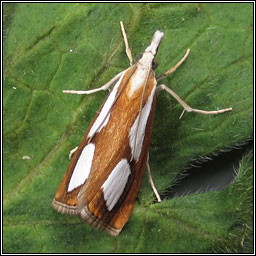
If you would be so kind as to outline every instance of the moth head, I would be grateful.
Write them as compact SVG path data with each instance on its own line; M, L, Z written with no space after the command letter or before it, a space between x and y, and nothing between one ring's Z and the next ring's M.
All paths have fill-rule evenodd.
M146 48L145 53L150 52L154 55L152 56L156 56L158 48L163 38L164 34L164 33L158 30L154 33L154 34L151 42L149 46Z
M163 37L164 33L158 30L154 33L152 40L150 44L142 55L138 62L139 64L143 66L147 66L151 65L152 69L155 69L157 66L155 59L157 52L159 46Z
M154 57L152 61L152 69L154 70L158 67L158 63L156 59L156 57ZM136 57L137 62L143 57L143 53L139 53L141 54L138 54L137 59Z

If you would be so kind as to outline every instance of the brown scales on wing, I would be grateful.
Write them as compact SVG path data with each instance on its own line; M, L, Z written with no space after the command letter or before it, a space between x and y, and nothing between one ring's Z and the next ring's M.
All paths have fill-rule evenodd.
M143 87L134 92L130 98L129 93L131 86L131 79L111 110L111 116L107 125L93 138L92 142L96 144L94 159L91 171L87 181L83 188L81 189L78 201L78 205L79 211L86 207L93 216L87 214L84 218L88 221L93 221L90 224L106 231L112 227L118 232L115 234L109 232L113 235L117 235L131 215L144 173L144 168L147 158L153 123L155 104L155 97L154 99L150 115L148 119L145 135L142 151L138 162L131 160L131 173L124 191L118 202L110 212L107 208L101 187L120 160L126 158L129 162L131 158L131 149L129 143L129 134L131 127L139 113L141 101L141 96L143 91ZM143 105L145 104L152 90L155 85L154 72L151 70L144 95ZM137 75L136 72L132 75ZM100 223L98 219L102 220Z
M84 186L82 185L67 193L68 186L75 167L83 149L88 143L88 134L98 115L96 115L72 159L53 201L53 207L62 213L73 214L78 214L83 208L88 214L84 218L92 225L113 235L117 235L120 231L131 215L144 173L144 167L146 162L152 130L155 106L155 96L153 102L151 112L148 119L142 151L138 162L131 161L131 174L128 179L126 187L118 202L112 210L108 212L101 187L117 164L121 159L126 158L129 162L131 158L131 149L129 145L129 132L140 110L141 98L143 87L134 92L130 98L129 93L131 86L131 81L130 76L137 74L133 66L126 72L118 89L117 95L120 94L111 110L111 115L107 125L98 133L93 136L90 142L95 144L95 152L90 174ZM145 104L155 84L154 72L152 69L149 74L144 96L143 105ZM77 197L80 190L80 197L78 203ZM103 104L97 113L101 111Z
M88 143L88 139L87 137L90 130L98 116L108 97L107 96L104 102L101 106L91 123L80 144L73 157L63 178L54 198L52 204L53 208L57 210L59 212L72 215L77 214L78 214L77 207L77 197L82 185L69 192L68 193L68 188L70 180L72 176L74 169L81 154L84 148ZM121 82L127 83L125 81L129 79L131 74L134 72L134 68L132 66L126 73L123 78Z

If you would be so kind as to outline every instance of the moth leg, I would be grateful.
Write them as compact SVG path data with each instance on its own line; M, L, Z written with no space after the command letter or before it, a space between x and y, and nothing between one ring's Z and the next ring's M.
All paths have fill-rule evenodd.
M167 91L170 94L181 104L184 109L182 113L179 118L180 120L183 115L185 111L190 112L194 112L202 114L218 114L233 110L231 109L233 108L229 108L213 111L208 111L196 109L192 108L187 104L172 90L165 85L163 84L162 84L158 86L156 90L156 93L158 93L163 90Z
M127 70L123 71L118 74L108 82L104 85L99 88L94 89L90 90L83 91L71 90L63 90L63 93L78 94L92 94L99 91L103 91L109 89L109 88L114 82L120 78L124 71L125 73L125 71Z
M159 203L160 201L161 203L161 199L159 194L153 182L152 175L151 177L151 172L149 164L149 154L148 156L148 160L147 158L146 166L148 174L149 180L150 183L154 193Z
M128 41L124 27L123 23L121 20L120 23L122 34L123 36L126 49L126 53L128 58L129 58L130 63L131 67L133 64L133 60L131 51L129 47Z
M183 57L177 64L172 67L167 71L159 76L156 80L158 81L166 77L167 75L172 73L175 72L178 67L185 61L189 54L190 50L191 49L188 49Z
M69 155L69 159L73 158L72 157L72 156L78 148L78 146L76 147L70 151Z

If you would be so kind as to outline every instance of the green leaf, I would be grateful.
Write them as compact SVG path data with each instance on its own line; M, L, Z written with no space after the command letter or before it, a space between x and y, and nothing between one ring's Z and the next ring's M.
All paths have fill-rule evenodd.
M68 154L71 149L78 145L95 113L106 96L105 92L84 96L62 94L63 89L86 89L99 87L129 66L119 25L120 20L124 21L130 46L134 57L144 51L156 29L164 31L165 35L157 57L159 67L156 72L157 76L176 64L189 47L191 52L187 60L177 71L161 81L171 88L193 108L211 110L232 107L234 111L214 116L187 113L179 120L182 108L169 94L161 92L158 97L150 154L150 163L155 184L159 191L163 191L175 182L177 175L194 159L205 155L209 155L242 143L253 135L253 3L222 4L172 3L143 4L109 3L22 3L16 4L4 3L4 55L3 122L3 251L7 253L45 253L134 252L141 253L166 252L173 253L252 252L252 211L253 182L252 169L253 156L251 151L244 157L234 182L222 191L191 195L167 200L153 205L154 196L146 176L131 218L119 236L114 238L89 226L79 218L60 215L51 208L51 202L69 163Z

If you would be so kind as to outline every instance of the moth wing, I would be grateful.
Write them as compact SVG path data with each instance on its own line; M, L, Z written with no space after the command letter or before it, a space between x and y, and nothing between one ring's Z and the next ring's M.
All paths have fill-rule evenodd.
M72 215L78 214L77 207L77 197L79 192L81 188L86 182L88 177L91 170L91 165L95 158L95 143L90 143L91 139L95 136L95 134L100 132L104 127L113 104L117 96L120 89L120 85L126 80L127 80L134 70L133 67L129 69L120 77L95 116L82 140L73 157L64 176L53 200L52 205L54 209L61 213Z
M82 187L78 195L78 210L82 218L88 222L89 224L114 236L118 235L131 215L144 173L144 169L147 159L153 124L156 97L155 96L155 90L156 82L154 77L154 73L151 69L145 88L143 106L140 113L141 96L144 88L134 90L135 80L137 69L129 81L122 93L112 108L108 121L104 128L93 137L91 143L95 144L95 151L90 173L86 183Z

